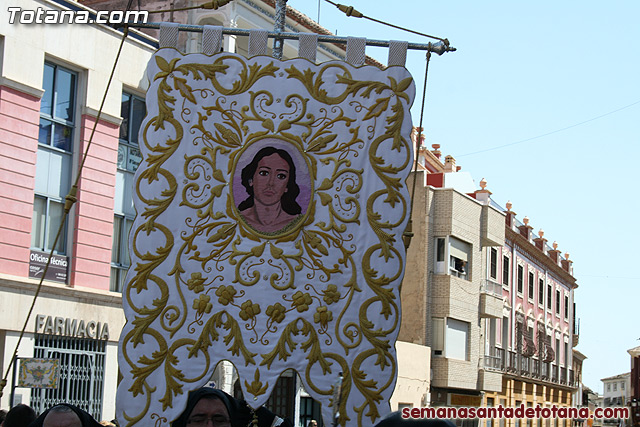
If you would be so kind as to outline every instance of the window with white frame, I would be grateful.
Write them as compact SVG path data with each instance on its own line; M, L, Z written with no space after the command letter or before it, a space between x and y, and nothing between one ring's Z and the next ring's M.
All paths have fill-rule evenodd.
M119 215L114 216L112 248L111 267L110 290L116 292L122 291L126 274L130 264L130 258L128 246L128 237L133 221L132 219Z
M131 93L123 92L121 100L121 113L122 121L120 129L115 198L112 248L111 267L110 290L116 292L121 292L124 285L125 276L130 264L130 258L128 248L128 238L135 215L133 203L134 174L142 160L138 142L139 131L146 112L145 99Z
M469 325L470 323L451 318L446 318L445 356L448 358L462 360L468 360L468 347Z
M454 237L449 237L449 273L454 276L469 280L470 276L470 271L471 245Z
M70 188L72 168L74 130L75 126L77 74L65 68L45 61L43 72L43 83L44 93L41 100L34 200L31 242L32 249L50 251L61 224L63 228L54 249L56 254L66 254L66 222L62 224L64 213L64 199Z
M518 265L517 268L517 293L522 295L523 291L523 286L524 268L522 265Z
M503 256L503 277L502 282L503 286L508 287L509 285L510 268L509 267L510 260L508 256Z
M564 318L568 320L569 314L569 296L565 294L564 299Z
M552 287L549 283L547 286L547 309L551 310L552 306Z
M76 83L77 77L76 73L55 64L46 62L44 66L43 83L44 93L41 100L39 131L39 143L66 152L72 152L76 99Z
M497 248L490 248L490 278L496 280L497 280L498 260L498 253Z
M31 242L31 248L34 249L47 252L51 251L55 238L64 216L64 202L61 200L36 194L34 199L33 212ZM66 220L55 247L54 252L58 254L64 254L66 247Z
M118 157L118 161L117 165L119 169L135 173L141 161L141 156L138 143L139 132L142 121L146 113L146 107L144 99L135 95L123 91L121 102L121 112L122 122L120 126Z
M538 304L541 306L545 305L544 304L544 279L540 278L539 277L538 284Z
M535 277L533 272L529 270L528 277L528 299L532 301L534 300L534 293Z
M557 316L560 316L561 310L561 295L560 290L556 290L556 301L555 312Z
M435 250L436 254L435 261L435 274L448 274L468 280L470 276L471 245L450 235L449 237L439 237L435 239Z

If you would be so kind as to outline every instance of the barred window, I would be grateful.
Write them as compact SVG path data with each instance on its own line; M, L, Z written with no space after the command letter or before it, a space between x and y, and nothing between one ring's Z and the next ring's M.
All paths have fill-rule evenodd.
M35 334L34 358L52 358L60 360L60 376L57 389L31 389L31 405L38 414L59 403L69 403L77 406L88 412L97 419L101 418L102 413L103 391L106 353L106 341L102 340L73 338L64 336Z

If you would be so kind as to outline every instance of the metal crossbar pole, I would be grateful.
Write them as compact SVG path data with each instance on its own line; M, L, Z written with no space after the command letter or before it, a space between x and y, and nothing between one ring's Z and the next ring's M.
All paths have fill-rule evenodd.
M451 52L456 51L456 48L452 47L446 42L439 41L435 43L408 43L408 49L413 50L429 51L441 55L446 52ZM318 34L318 42L342 44L347 44L347 37ZM297 40L300 33L278 32L268 32L268 38L276 38L290 40ZM248 36L251 30L223 27L223 34L241 36ZM126 25L130 28L136 28L159 29L162 23L130 23ZM180 24L178 27L179 31L194 32L203 32L203 26L199 25L194 25ZM384 40L366 39L366 45L380 47L388 47L390 42Z
M276 14L275 21L274 32L280 34L284 32L285 23L286 17L286 4L287 0L276 0ZM280 37L276 37L274 41L273 56L278 59L282 59L284 40Z

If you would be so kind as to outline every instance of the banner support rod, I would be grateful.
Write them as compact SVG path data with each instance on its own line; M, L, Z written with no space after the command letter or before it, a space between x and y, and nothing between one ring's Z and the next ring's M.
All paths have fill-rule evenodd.
M439 41L435 43L417 43L409 42L407 48L411 50L429 51L441 55L447 52L455 52L457 49L451 46L446 38L445 42ZM318 34L318 41L328 43L343 44L347 44L347 37ZM279 32L268 32L268 38L273 38L287 40L297 40L300 33ZM249 36L251 30L223 27L223 34L228 35L245 36ZM160 29L160 23L129 23L125 25L130 28ZM179 31L194 32L203 32L203 26L199 25L194 25L180 24L178 27ZM380 47L389 47L390 41L386 40L366 39L366 45Z

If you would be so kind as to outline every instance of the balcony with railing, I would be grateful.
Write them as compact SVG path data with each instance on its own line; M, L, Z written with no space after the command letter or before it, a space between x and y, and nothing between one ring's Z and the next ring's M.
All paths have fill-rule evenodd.
M569 386L574 387L578 386L577 385L577 383L575 375L573 370L569 370Z
M536 357L528 357L513 351L506 351L500 348L491 347L489 353L484 356L484 366L485 370L501 372L513 376L522 377L550 383L572 387L576 387L576 378L573 370L548 362L541 361Z
M502 318L503 307L502 292L502 286L501 284L489 279L484 279L480 289L480 308L479 312L481 317L496 318Z
M580 319L574 317L573 322L572 335L572 346L575 347L577 346L579 342L580 330ZM574 304L574 315L575 317L575 302Z
M560 384L567 385L567 368L565 367L561 367L560 370Z
M484 355L484 367L487 369L497 371L504 371L504 350L500 348L492 347L490 350L490 354Z

